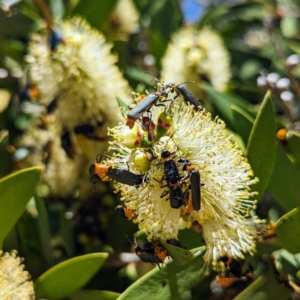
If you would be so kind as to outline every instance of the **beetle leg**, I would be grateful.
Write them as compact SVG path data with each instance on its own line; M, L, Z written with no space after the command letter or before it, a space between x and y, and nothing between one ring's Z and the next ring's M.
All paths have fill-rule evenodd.
M90 181L94 184L96 184L96 182L97 174L93 174L91 178L90 177Z
M162 198L169 194L170 193L166 190L164 190L160 197L161 198ZM167 200L168 200L168 199L167 198Z

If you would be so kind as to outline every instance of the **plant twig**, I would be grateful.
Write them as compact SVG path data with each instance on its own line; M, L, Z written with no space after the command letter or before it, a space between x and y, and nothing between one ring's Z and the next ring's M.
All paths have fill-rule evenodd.
M51 15L49 8L43 0L34 0L34 1L40 9L42 13L47 24L48 29L53 32L54 26Z

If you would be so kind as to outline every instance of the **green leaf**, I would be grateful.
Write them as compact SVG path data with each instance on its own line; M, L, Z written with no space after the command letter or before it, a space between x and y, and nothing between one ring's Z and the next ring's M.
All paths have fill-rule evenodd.
M3 249L6 250L10 249L14 249L18 250L19 248L19 244L20 242L18 238L18 234L16 226L15 225L5 238L3 244ZM30 274L32 274L31 271ZM23 256L23 253L22 254ZM28 268L27 269L28 271Z
M255 176L259 177L259 182L252 188L259 193L259 197L262 197L265 190L270 179L275 159L276 140L275 139L276 134L275 127L275 121L274 110L271 97L271 92L267 92L253 126L249 139L247 147L247 154Z
M235 18L242 20L246 22L247 22L255 20L261 20L265 17L263 4L259 3L242 3L244 4L236 5L230 9L230 13L235 16Z
M242 80L242 81L246 81L255 76L256 76L263 67L259 61L255 59L247 59L242 65L239 70L239 75Z
M297 276L298 271L300 268L300 253L294 254L291 253L284 249L280 249L282 250L276 251L272 254L275 259L274 263L276 267L276 268L280 274L283 274L284 278L294 282L298 285L300 284L300 280Z
M271 253L282 248L278 243L277 239L274 237L259 242L257 243L255 255L257 257L261 257L265 254L267 253Z
M165 248L172 258L174 262L174 264L179 265L184 265L190 262L193 258L193 254L189 250L179 247L164 242L160 242L161 245Z
M298 20L296 17L285 17L281 19L280 25L283 36L288 37L286 38L291 38L296 36L298 32L299 25Z
M281 217L277 222L276 225L277 225L276 229L278 242L279 242L281 246L287 250L292 253L296 253L300 252L300 239L298 238L300 234L300 209L299 207L292 210L286 214Z
M185 266L181 266L177 265L173 262L163 265L160 269L156 268L139 279L124 291L118 299L119 300L144 300L149 298L149 294L150 292L153 299L175 299L171 297L174 293L171 294L170 287L176 288L176 294L182 294L186 290L187 290L204 279L205 275L203 269L204 261L202 257L205 247L197 248L197 250L202 251L201 255L196 257ZM170 265L174 277L171 284L168 280L169 279ZM195 253L196 249L191 250Z
M11 97L11 95L9 91L5 89L0 89L0 113L2 113L6 109L9 104ZM6 134L4 133L8 134L9 133L5 131L1 131L0 134L0 144L2 139L1 137L3 133Z
M0 145L5 145L5 146L7 145L9 140L8 137L9 134L7 130L4 130L0 131Z
M287 134L287 147L290 153L292 153L297 162L300 163L300 135L299 131L293 130L289 130Z
M225 14L229 12L230 9L228 5L226 4L220 4L218 5L210 7L208 10L207 9L201 18L198 24L199 29L208 23L213 19L215 18L219 18Z
M39 233L40 243L40 247L43 254L44 258L47 263L48 267L53 266L53 257L52 253L53 249L51 242L51 232L50 230L48 216L44 201L40 198L36 196L35 197L35 201L37 212L38 212L37 221Z
M2 248L3 240L18 220L24 211L27 203L31 198L34 194L35 188L39 181L42 168L40 167L33 167L17 172L5 177L0 180L0 244Z
M42 242L40 238L39 225L36 217L30 213L29 214L28 208L30 204L34 206L34 198L32 198L28 204L25 211L14 226L17 243L16 248L7 248L12 241L10 241L12 230L5 239L3 244L5 251L11 249L15 249L19 251L21 256L25 257L26 261L26 270L30 273L33 278L35 278L44 272L51 267L45 259L43 252L43 246L40 246ZM36 214L36 209L32 206L31 206L30 211ZM52 246L51 250L53 251L53 246Z
M148 1L149 5L147 11L147 17L149 18L150 24L149 31L150 29L151 34L150 36L154 33L160 32L162 36L163 42L164 40L166 44L170 39L171 34L182 26L182 16L178 0L162 0L158 1ZM168 15L168 22L165 22L165 16ZM152 51L152 43L150 46ZM157 51L154 52L157 54Z
M50 6L51 14L57 18L62 19L65 13L65 6L63 0L50 0Z
M185 229L180 230L178 234L178 238L183 246L187 248L187 249L191 249L205 245L204 241L202 237L202 234L193 230L185 228Z
M232 128L234 128L233 116L232 115L231 105L235 105L242 108L253 115L255 115L255 112L252 106L244 99L236 95L228 93L221 93L216 90L210 85L206 83L202 83L201 88L209 95L216 110L221 119L222 119Z
M62 238L64 242L64 246L68 257L72 257L75 256L76 251L75 249L76 247L74 243L75 238L74 229L74 224L71 219L67 219L65 216L65 210L64 208L58 213L59 215L59 221L60 227L59 234L61 238ZM103 251L99 249L95 251L90 251L92 252ZM102 250L105 252L107 251Z
M78 14L86 18L89 23L93 26L98 27L104 22L106 21L112 12L116 4L117 0L103 1L99 2L98 0L81 0L75 7L72 12L72 15L77 14Z
M20 11L21 15L23 15L30 19L32 21L37 21L41 19L41 13L38 9L37 5L35 3L24 1L21 2ZM28 32L27 30L27 35L30 30L30 28Z
M141 69L134 66L127 66L125 70L125 72L126 76L141 83L145 83L145 84L149 85L153 79L153 76L150 74L146 73Z
M234 125L234 127L236 131L242 138L245 144L246 146L253 126L254 120L254 118L244 110L237 106L233 105L231 107Z
M39 277L36 282L35 286L36 296L38 298L45 298L53 300L61 299L69 295L79 289L87 283L94 275L99 269L107 258L109 254L105 253L93 253L72 258L61 263L57 265L50 269Z
M3 130L1 131L0 132L0 166L1 164L0 171L0 178L10 173L13 168L13 161L11 153L8 152L7 147L9 144L9 133L7 130Z
M288 41L287 42L287 46L293 51L291 52L295 52L295 54L300 54L300 45L299 41L294 40L290 40Z
M122 108L122 112L126 113L127 112L129 111L128 105L120 98L118 97L116 97L118 104L119 108Z
M299 182L300 174L300 170L297 165L293 164L284 151L281 146L277 144L276 147L275 162L273 172L269 183L268 188L272 194L276 199L282 208L288 211L298 206L299 206L300 194L300 187Z
M161 31L157 30L157 31L152 30L151 33L150 37L151 49L151 53L155 58L157 63L159 63L161 60L165 52L167 45L166 40L162 34Z
M120 295L120 294L115 292L102 290L81 290L68 297L72 300L113 300L117 299Z

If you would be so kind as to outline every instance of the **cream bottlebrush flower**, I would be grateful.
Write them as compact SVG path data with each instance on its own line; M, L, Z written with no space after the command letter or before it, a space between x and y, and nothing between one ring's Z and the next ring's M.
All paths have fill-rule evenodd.
M35 299L34 289L33 282L29 280L30 276L28 272L24 270L24 265L21 264L22 261L20 257L17 256L17 252L13 251L10 253L4 253L0 250L0 299L5 300L31 300Z
M124 33L129 35L137 31L139 27L139 14L134 4L131 0L119 0L110 18L110 26L112 30L118 33Z
M128 84L123 78L121 73L115 64L118 58L110 52L112 45L108 44L102 34L89 26L88 23L79 17L75 17L69 20L58 22L56 28L60 31L63 41L58 45L54 51L50 50L48 38L47 34L33 34L28 49L27 61L29 65L29 71L31 82L36 85L40 93L40 103L47 105L55 98L57 98L57 107L54 112L57 121L61 122L64 128L70 129L77 125L88 123L92 121L104 121L106 126L114 126L118 121L115 112L118 108L116 97L120 97L124 102L128 104L132 102Z
M270 36L265 28L251 28L245 33L243 38L245 43L251 47L252 48L256 49L260 49L264 47L265 45L269 44L271 39Z
M61 126L56 122L48 124L47 130L34 127L27 131L20 139L18 144L22 147L29 149L29 154L25 162L29 166L44 165L45 167L42 174L42 181L47 184L50 188L51 195L64 197L72 192L78 183L78 178L85 168L88 160L81 153L78 147L74 144L75 149L74 157L70 158L62 147L61 140L62 131Z
M253 174L250 166L236 145L232 143L226 134L224 122L217 118L212 122L210 114L204 111L194 112L193 107L182 103L182 105L174 104L173 109L173 123L168 131L168 135L156 137L157 141L153 142L150 148L143 149L157 157L157 159L150 162L148 171L144 172L147 179L140 187L134 187L117 183L117 188L121 193L125 206L129 209L136 210L136 215L133 221L139 224L140 228L146 230L149 234L148 239L159 239L164 241L171 238L177 238L181 216L190 224L196 220L203 226L203 235L207 245L207 251L204 258L208 261L212 259L216 260L224 255L242 258L243 252L254 252L257 235L255 223L260 221L255 219L248 219L249 210L255 206L255 202L249 199L257 193L250 191L250 186L258 180L252 178ZM201 177L201 207L199 211L189 210L188 206L182 205L179 210L171 208L168 196L161 198L162 193L169 190L168 186L162 188L159 181L162 180L164 167L160 158L161 151L165 148L172 153L178 169L182 176L186 177L187 173L182 171L184 164L177 162L180 157L187 159L199 170ZM114 164L123 165L129 161L131 172L141 173L139 160L135 159L134 147L143 145L140 137L144 134L140 122L136 121L135 127L130 131L126 125L121 125L109 130L114 138L111 149L117 153ZM153 123L162 124L163 107L154 107L151 109ZM183 184L182 189L186 189L187 185Z
M162 61L162 68L161 79L167 82L181 83L187 81L194 81L197 83L201 82L201 78L203 75L208 78L214 87L219 90L224 90L231 76L230 72L229 55L228 51L226 50L220 37L217 33L208 27L198 30L192 27L185 27L174 34ZM198 98L202 98L199 89L196 85L191 84L189 88Z

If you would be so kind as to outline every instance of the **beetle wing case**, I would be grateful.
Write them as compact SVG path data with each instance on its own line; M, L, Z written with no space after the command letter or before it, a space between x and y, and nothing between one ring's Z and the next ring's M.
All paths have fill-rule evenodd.
M149 263L156 263L158 264L162 262L156 255L149 253L139 253L138 255L140 259L144 262Z
M175 209L179 209L183 204L183 196L184 194L182 190L180 185L179 185L175 187L174 188L170 187L170 194L169 192L170 200L170 206Z
M150 94L140 102L127 114L127 118L131 119L135 119L139 117L155 104L159 97L157 94L153 93L154 94Z
M191 170L190 175L190 179L192 195L192 201L193 209L196 210L200 210L201 204L201 190L200 179L200 175L199 171L194 169L195 170Z
M181 95L183 96L184 100L194 106L198 110L201 105L201 103L186 87L182 84L181 84L177 86L177 88Z
M142 183L142 176L140 175L138 175L127 170L119 168L111 168L108 173L108 176L112 179L118 182L132 186L139 185Z

